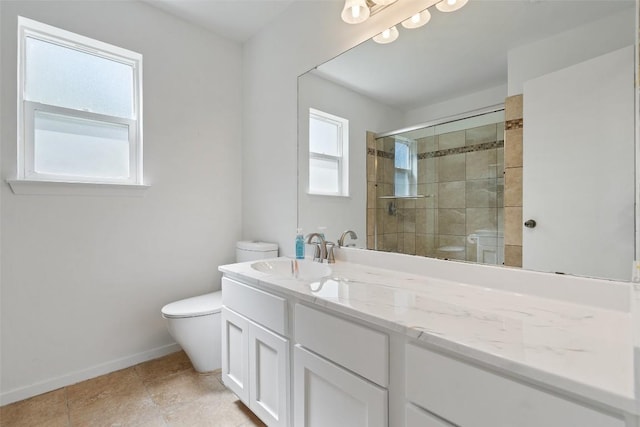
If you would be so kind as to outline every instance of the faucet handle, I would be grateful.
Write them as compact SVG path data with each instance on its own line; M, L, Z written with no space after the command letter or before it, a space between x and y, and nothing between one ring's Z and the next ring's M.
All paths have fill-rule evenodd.
M326 255L327 263L331 264L336 262L335 261L334 250L335 244L332 242L327 242L325 243L326 247Z
M322 254L321 247L319 243L315 243L314 246L314 254L313 261L316 262L322 262Z

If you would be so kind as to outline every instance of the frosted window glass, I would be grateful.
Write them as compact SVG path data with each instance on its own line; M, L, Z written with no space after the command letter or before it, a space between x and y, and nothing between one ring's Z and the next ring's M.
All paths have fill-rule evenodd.
M410 150L407 144L395 142L395 168L404 169L411 169L410 156Z
M32 101L74 109L127 118L133 118L133 67L119 62L33 38L26 37L26 68L25 99Z
M411 195L410 191L409 172L402 170L395 170L395 196L409 196Z
M312 152L335 156L340 156L339 139L340 125L317 119L311 116L310 121L310 151Z
M36 111L34 119L35 124L34 135L34 166L35 172L43 174L101 178L129 178L129 126L63 116L58 114Z
M309 186L310 192L321 193L339 193L339 169L338 161L334 160L318 159L312 158L310 161L310 169Z

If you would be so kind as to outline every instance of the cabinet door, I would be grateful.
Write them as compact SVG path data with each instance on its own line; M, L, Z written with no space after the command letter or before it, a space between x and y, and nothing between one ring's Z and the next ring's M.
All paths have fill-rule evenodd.
M296 345L294 359L294 415L296 427L366 427L384 427L388 426L387 391L352 373Z
M249 358L248 337L249 321L245 318L228 309L224 306L221 311L222 334L222 377L224 384L240 398L245 404L249 405L249 383L248 378Z
M287 427L288 411L289 355L288 340L277 335L255 324L250 323L249 330L249 371L250 385L249 389L250 403L249 407L256 415L270 427Z

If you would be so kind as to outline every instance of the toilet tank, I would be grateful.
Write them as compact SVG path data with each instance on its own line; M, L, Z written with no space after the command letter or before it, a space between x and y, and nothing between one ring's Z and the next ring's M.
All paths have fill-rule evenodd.
M273 243L254 241L239 241L236 245L236 262L242 262L258 260L277 257L278 255L278 244Z

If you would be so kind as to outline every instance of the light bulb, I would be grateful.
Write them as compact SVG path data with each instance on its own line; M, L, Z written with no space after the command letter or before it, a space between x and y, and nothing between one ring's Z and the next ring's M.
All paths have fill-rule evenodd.
M437 9L442 12L452 12L458 10L467 4L468 0L443 0L436 4Z
M402 22L402 26L405 28L410 29L418 28L428 23L431 19L431 15L429 11L425 9L417 14L414 15Z
M370 15L370 11L366 4L366 0L345 0L345 5L342 12L341 17L344 22L351 24L357 24L366 21Z
M376 43L385 44L390 43L394 41L398 38L399 32L395 26L385 30L381 33L373 37L373 39Z
M360 6L358 5L356 5L351 8L352 16L355 19L359 18L360 14Z

